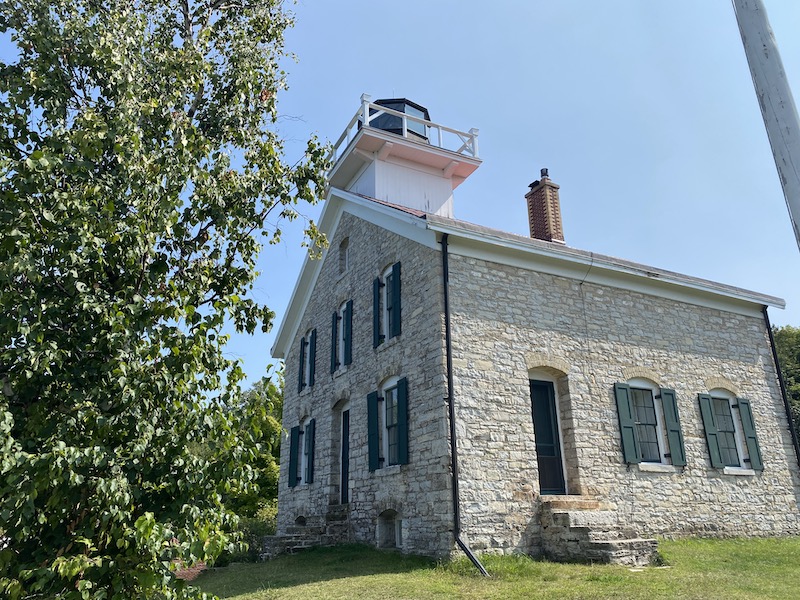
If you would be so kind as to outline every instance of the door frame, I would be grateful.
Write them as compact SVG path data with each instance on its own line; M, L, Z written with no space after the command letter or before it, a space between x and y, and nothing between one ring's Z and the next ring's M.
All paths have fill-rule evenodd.
M349 503L350 493L350 481L351 477L350 468L350 438L351 420L350 407L349 402L344 404L339 412L340 443L339 452L339 504ZM345 433L345 414L347 414L347 430ZM343 502L346 498L347 502ZM345 450L347 451L345 457Z
M558 383L555 377L534 369L530 371L528 375L529 389L528 397L530 402L531 422L534 434L534 445L535 443L535 425L533 422L533 417L532 396L530 390L530 386L531 382L537 382L546 383L552 385L553 393L556 432L558 436L558 443L564 488L564 495L569 495L569 485L567 475L567 466L565 458L564 445L564 439L561 421L561 410L560 399L558 391ZM537 454L537 468L538 466L538 452Z

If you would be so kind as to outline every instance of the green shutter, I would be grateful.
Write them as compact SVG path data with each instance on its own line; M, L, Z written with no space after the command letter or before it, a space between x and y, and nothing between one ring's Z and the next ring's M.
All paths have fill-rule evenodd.
M698 398L700 406L710 458L711 466L715 468L724 468L719 448L717 427L713 409L711 396L706 394L698 394Z
M295 487L298 483L296 473L297 475L299 452L299 441L300 427L296 426L291 428L290 433L290 444L289 465L289 469L287 477L289 488Z
M345 304L343 329L344 345L344 364L348 365L352 363L352 326L353 302L354 301L350 300Z
M315 381L315 374L316 352L316 343L317 333L315 328L311 333L310 337L309 360L309 386L313 386Z
M409 454L408 443L409 439L408 430L408 385L406 377L398 380L397 389L397 405L398 415L397 420L398 442L398 464L409 464Z
M750 402L747 399L737 398L742 425L750 462L750 467L755 470L763 470L763 464L756 434Z
M382 284L380 278L378 277L373 280L373 348L377 348L380 345L384 338L381 334L381 288Z
M634 417L629 384L615 383L614 390L618 412L619 423L621 432L621 437L624 460L628 464L641 462L641 456L636 435Z
M338 315L336 311L332 315L331 338L330 372L333 373L337 370L338 364L337 356L338 336Z
M299 368L298 377L298 393L304 389L305 385L304 379L305 355L305 350L306 342L305 337L302 336L300 346Z
M390 291L392 308L391 315L391 324L390 322L391 333L389 337L394 337L400 335L401 331L401 262L396 262L392 268L392 286Z
M304 440L307 457L307 462L305 474L305 483L313 483L314 467L315 432L315 419L311 419L305 429Z
M684 443L680 422L676 399L676 395L674 390L666 388L661 388L660 392L663 411L665 419L665 425L670 452L671 461L674 466L686 466L686 461Z
M370 392L367 397L368 429L368 445L369 471L376 471L379 467L379 448L380 438L378 414L378 392Z

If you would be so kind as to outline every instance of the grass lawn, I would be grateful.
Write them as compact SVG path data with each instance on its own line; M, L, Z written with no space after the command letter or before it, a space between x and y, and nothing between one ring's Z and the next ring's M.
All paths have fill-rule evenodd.
M633 570L620 566L561 564L534 560L520 556L486 556L482 559L492 578L481 578L466 558L444 565L423 558L376 550L357 545L313 549L293 556L283 556L266 563L235 565L203 574L195 583L203 590L224 598L240 600L303 599L435 599L458 598L472 599L575 598L593 599L602 598L641 599L665 598L730 599L753 598L800 598L800 537L764 540L700 540L662 541L659 549L667 566Z

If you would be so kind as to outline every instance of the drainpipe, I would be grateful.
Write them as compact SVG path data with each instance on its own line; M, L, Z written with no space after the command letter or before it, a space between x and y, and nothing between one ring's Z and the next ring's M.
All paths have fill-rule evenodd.
M794 423L783 377L780 366L773 333L768 314L768 310L765 304L762 309L768 334L774 362L782 395L785 410L787 417L797 461L800 466L800 444L798 441L798 436L795 430Z
M460 533L461 528L460 517L458 459L455 417L451 333L449 300L449 271L448 248L448 233L443 233L440 241L442 248L442 271L445 331L447 384L447 400L449 415L451 455L451 468L453 512L453 534L455 542L483 576L489 577L488 572L468 546L461 538Z

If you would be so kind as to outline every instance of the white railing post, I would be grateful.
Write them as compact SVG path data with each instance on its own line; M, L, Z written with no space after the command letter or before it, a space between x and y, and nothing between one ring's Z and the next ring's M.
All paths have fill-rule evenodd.
M471 135L472 145L472 151L473 157L478 158L478 141L477 136L478 138L479 129L475 128L471 128L468 133Z
M364 93L361 95L362 109L361 107L362 113L363 125L368 127L370 117L369 110L369 106L371 102L371 95Z

